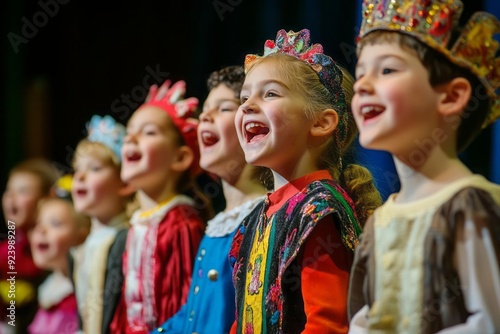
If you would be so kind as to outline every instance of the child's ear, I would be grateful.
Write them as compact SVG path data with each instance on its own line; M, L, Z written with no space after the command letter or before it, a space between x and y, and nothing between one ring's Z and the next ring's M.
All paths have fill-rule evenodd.
M310 132L312 136L317 137L322 137L326 136L330 134L334 131L338 124L338 113L333 109L325 109L322 113L320 117L315 122L312 126Z
M453 79L449 82L439 86L437 89L441 92L441 97L438 103L438 110L440 114L444 116L448 116L452 115L459 114L465 109L468 103L471 96L472 90L470 82L466 79L462 77L458 77Z
M127 197L133 194L136 190L133 186L124 182L123 182L122 186L119 188L118 193L121 197Z
M174 162L172 162L171 167L171 169L177 172L183 172L187 170L191 165L194 159L194 154L191 148L187 146L182 146L178 148L175 158Z

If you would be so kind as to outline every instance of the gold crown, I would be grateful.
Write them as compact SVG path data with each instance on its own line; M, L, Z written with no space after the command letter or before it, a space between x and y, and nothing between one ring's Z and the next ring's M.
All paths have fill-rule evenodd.
M394 31L410 35L444 55L452 62L471 71L483 84L492 100L491 109L483 125L484 128L500 117L500 100L497 93L500 87L500 58L495 58L499 44L492 36L500 32L500 23L496 17L489 13L483 12L477 12L470 19L451 49L447 48L452 32L457 25L463 8L462 2L458 0L364 0L362 10L363 20L358 39L362 38L372 31L379 30Z

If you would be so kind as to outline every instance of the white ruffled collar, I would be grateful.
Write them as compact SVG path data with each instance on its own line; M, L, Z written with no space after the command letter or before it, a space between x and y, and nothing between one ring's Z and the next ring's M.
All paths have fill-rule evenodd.
M252 200L250 200L235 208L227 212L221 212L217 214L214 218L209 221L206 229L205 234L211 237L222 237L227 235L231 233L239 226L242 221L255 207L259 203L264 200L265 196L261 196Z
M61 273L56 273L54 272L47 277L43 283L39 286L38 291L39 304L41 308L48 309L58 304L68 296L74 293L73 285L70 279Z
M185 195L178 195L166 202L158 204L157 206L151 209L147 210L143 210L139 209L134 212L130 220L130 225L142 225L147 226L158 223L164 218L166 213L176 206L181 205L187 205L194 206L195 204L193 199Z

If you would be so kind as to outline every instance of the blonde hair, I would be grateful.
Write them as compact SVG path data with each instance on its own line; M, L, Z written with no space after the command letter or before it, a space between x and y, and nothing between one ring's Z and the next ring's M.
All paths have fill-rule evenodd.
M75 163L79 156L86 156L91 155L96 157L104 163L114 167L118 170L118 175L120 172L121 164L120 159L109 147L102 143L98 142L94 142L84 139L79 142L74 153L73 160L73 167Z
M342 165L342 159L348 152L358 132L351 110L350 102L354 94L353 87L354 79L345 68L337 65L343 74L343 80L341 85L346 101L344 110L338 110L333 103L333 98L330 92L320 80L318 74L306 63L292 56L280 53L275 53L254 61L249 68L247 74L251 72L256 65L272 61L281 77L292 90L300 93L305 103L304 113L307 118L313 120L318 118L322 110L333 109L338 113L339 122L329 139L317 149L317 158L316 165L318 169L326 169L330 171L334 179L342 184L356 205L356 212L362 226L372 211L383 203L381 197L373 182L372 175L366 168L352 163L343 170Z

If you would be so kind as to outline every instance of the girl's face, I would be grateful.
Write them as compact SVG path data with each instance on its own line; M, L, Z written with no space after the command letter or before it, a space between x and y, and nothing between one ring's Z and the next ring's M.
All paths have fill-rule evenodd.
M439 117L437 109L440 94L430 85L427 71L416 55L403 49L395 43L364 45L356 69L355 95L352 102L353 113L360 133L360 142L364 147L389 151L395 155L406 155L418 149L418 143L423 142L425 146L432 137L433 131L440 128Z
M75 172L73 177L72 188L72 196L75 208L79 212L83 213L91 217L96 217L102 222L109 220L124 209L123 198L120 194L120 191L124 186L115 167L103 161L96 156L91 154L81 155L76 157L74 165Z
M254 66L247 75L240 95L242 104L239 108L235 119L236 131L247 162L253 165L268 167L285 178L292 173L294 168L305 159L307 159L309 131L314 121L306 118L304 110L305 103L300 92L294 91L284 78L276 70L273 61L267 61Z
M34 261L37 267L48 270L56 270L65 271L68 253L71 247L76 245L78 230L77 224L70 203L60 199L52 199L42 205L39 212L36 225L30 235L30 243Z
M26 172L16 172L11 175L7 183L6 189L3 195L2 200L3 210L5 218L14 222L17 229L18 228L27 228L31 226L35 223L35 218L36 206L38 202L43 196L41 189L42 186L39 178L34 174Z
M203 111L199 117L200 121L198 128L198 139L201 155L200 162L200 166L204 169L219 176L229 182L234 178L238 178L242 169L246 164L244 154L238 140L234 123L236 113L240 104L238 99L235 96L235 92L224 84L220 84L211 90L203 106Z
M149 189L156 189L161 185L165 184L171 174L171 167L176 158L176 154L179 148L179 139L175 127L167 113L159 107L151 106L144 106L135 112L128 123L127 128L127 133L122 150L122 165L121 176L122 180L128 183L137 189L141 189L147 193Z

